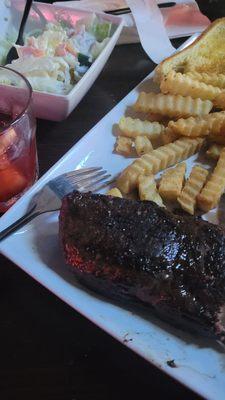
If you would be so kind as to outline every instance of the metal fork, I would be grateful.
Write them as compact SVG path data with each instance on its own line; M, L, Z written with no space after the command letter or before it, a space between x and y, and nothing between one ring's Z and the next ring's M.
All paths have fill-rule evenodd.
M61 202L63 197L74 190L77 190L82 192L89 191L94 192L110 184L112 180L107 180L112 176L101 167L93 167L91 168L85 168L62 174L51 180L38 192L33 197L28 207L28 212L4 230L0 232L0 241L27 223L34 218L43 213L60 210Z

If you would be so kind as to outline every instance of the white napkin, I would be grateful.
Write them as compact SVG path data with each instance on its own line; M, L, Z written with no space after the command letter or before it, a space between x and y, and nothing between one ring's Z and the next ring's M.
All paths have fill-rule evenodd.
M158 6L156 0L127 0L127 3L131 10L134 18L142 46L145 51L148 55L155 63L159 63L163 59L171 55L175 50L170 41L164 24L162 15Z
M175 0L176 5L172 7L161 8L157 7L157 4L169 2L169 0L81 0L77 1L58 2L54 4L70 7L87 9L93 11L99 11L112 10L122 8L129 6L133 13L123 15L124 23L124 28L119 40L118 44L141 42L144 49L149 56L154 62L158 63L167 56L171 55L175 50L170 42L169 38L174 38L192 35L197 32L202 32L208 26L210 22L207 17L201 13L195 0Z

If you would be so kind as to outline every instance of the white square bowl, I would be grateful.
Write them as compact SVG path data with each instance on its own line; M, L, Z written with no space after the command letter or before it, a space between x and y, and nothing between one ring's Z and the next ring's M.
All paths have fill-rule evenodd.
M96 13L97 16L101 17L101 20L113 22L113 33L108 43L94 62L78 83L74 85L73 89L67 95L62 95L44 92L33 91L33 105L35 116L38 118L46 119L56 121L60 121L66 118L71 113L87 92L98 76L106 63L113 49L116 44L122 30L123 24L122 18L101 13ZM75 21L82 18L87 17L93 13L86 10L82 10L73 8L65 7L42 3L34 3L44 16L47 21L55 21L59 18L68 18ZM15 21L15 15L20 18L23 7L23 1L14 3L18 6L19 5L18 9L12 11ZM29 18L27 31L31 29L32 25L32 16L36 15L36 21L35 28L38 27L38 15L32 10Z

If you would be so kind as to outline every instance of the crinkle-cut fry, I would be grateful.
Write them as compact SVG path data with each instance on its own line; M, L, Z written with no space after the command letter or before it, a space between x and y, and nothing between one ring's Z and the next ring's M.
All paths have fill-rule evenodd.
M129 138L121 136L119 136L116 141L116 145L115 149L117 153L120 153L125 155L128 156L133 154L133 140Z
M167 127L162 133L161 136L161 140L164 145L173 142L178 139L180 135L179 135L176 133L171 129Z
M205 84L210 85L217 87L221 89L225 89L225 74L209 73L204 73L206 72L201 73L193 71L192 72L188 72L185 74L191 78L191 79L196 80L200 82L204 82Z
M215 143L211 145L206 152L206 155L210 158L216 160L218 160L222 150L224 146L223 146Z
M197 197L197 201L198 207L202 210L206 212L216 207L225 189L225 147L224 147L220 155L219 159L215 168L206 184L200 193Z
M137 136L135 139L134 145L138 156L140 156L144 154L148 153L153 150L153 147L151 142L147 136Z
M220 109L225 110L225 91L224 91L217 96L216 97L213 102L214 106L215 107Z
M189 213L189 214L194 215L194 213L196 205L197 197L201 190L204 185L208 175L208 171L204 168L198 165L197 165L192 168L192 169L189 177L185 184L183 189L181 193L178 197L177 199L182 209Z
M181 94L179 95L186 96L190 96L194 99L200 98L201 99L209 102L204 105L204 107L200 107L202 111L197 115L207 114L211 110L213 105L212 102L222 91L220 88L210 85L205 84L204 82L200 82L190 78L190 77L185 74L171 70L162 81L160 87L161 91L166 94L168 93L176 95Z
M177 165L176 167L164 172L161 178L159 186L159 193L161 197L165 200L172 201L176 201L177 197L180 195L183 185L185 177L186 168L186 164L185 162Z
M171 129L175 133L182 136L193 137L206 136L211 135L218 135L224 132L225 134L225 112L216 112L205 116L199 117L190 117L186 119L181 118L176 121L170 121L167 128Z
M211 101L207 100L203 100L199 98L195 99L189 96L185 97L185 96L169 94L158 93L158 94L150 92L150 93L141 92L135 104L134 105L134 109L137 111L154 113L163 114L164 116L175 117L187 117L192 116L205 115L209 113L213 105Z
M148 154L146 154L137 159L122 172L117 181L117 185L120 190L124 193L128 193L135 189L137 185L139 175L148 174L154 174L183 160L184 160L194 154L199 150L203 143L204 139L200 138L193 139L185 138L180 138L174 142L160 147L154 150Z
M108 191L107 191L106 195L109 195L114 197L118 197L122 198L123 197L122 194L118 188L115 187L113 188Z
M164 205L162 199L159 194L157 190L156 183L153 175L146 176L141 174L138 178L138 186L139 196L141 200L145 200L152 201L159 205L161 207L165 206Z
M195 117L190 117L186 119L182 118L176 121L170 121L168 125L168 128L172 130L175 134L183 136L192 137L207 136L209 133L208 121L200 117L194 118Z
M122 117L119 122L119 127L122 135L127 137L134 138L142 135L147 136L150 140L158 138L163 130L165 129L164 125L160 124L159 122L155 122L143 121L139 119L134 119L130 117Z

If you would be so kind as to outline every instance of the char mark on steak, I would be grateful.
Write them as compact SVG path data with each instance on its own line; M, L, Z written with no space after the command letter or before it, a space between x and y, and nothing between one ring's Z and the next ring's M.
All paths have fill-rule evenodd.
M117 299L139 304L156 312L160 317L178 325L196 329L225 343L225 231L221 228L202 220L198 220L192 217L177 216L149 201L136 201L89 193L80 193L76 191L64 198L60 214L60 236L67 264L71 266L77 277L85 284L97 291Z

